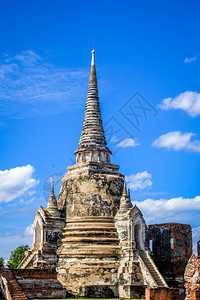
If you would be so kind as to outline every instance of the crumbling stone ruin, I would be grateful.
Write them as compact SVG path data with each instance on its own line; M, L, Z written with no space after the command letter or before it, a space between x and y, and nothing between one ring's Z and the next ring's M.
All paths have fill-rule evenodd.
M155 263L162 275L166 281L169 287L179 288L180 293L184 294L184 275L186 265L188 261L192 254L192 230L190 225L174 223L165 223L163 224L156 224L148 226L148 237L149 241L152 241L152 257ZM183 294L183 300L184 296Z
M68 296L65 290L57 279L57 273L55 269L47 269L49 270L39 268L10 270L3 267L0 271L0 290L2 294L0 292L0 297L9 300L16 300L39 299L43 298L44 299L63 299Z
M65 222L64 212L58 210L56 198L54 192L53 182L50 196L48 202L47 208L39 207L32 224L33 232L33 243L30 249L27 251L25 259L22 261L18 268L21 269L27 268L29 266L40 268L56 268L58 259L56 253L58 246L58 241L60 238Z
M126 187L125 176L119 172L119 166L112 164L110 159L112 154L107 145L102 123L96 75L95 53L93 49L90 75L83 127L78 147L75 152L76 158L76 164L67 168L68 172L63 176L58 201L56 201L52 182L52 188L47 208L39 207L33 222L34 237L32 246L19 267L21 271L26 268L43 269L52 269L57 271L57 278L67 292L75 296L100 297L115 297L140 299L145 297L145 288L148 288L146 299L163 299L164 295L170 299L176 299L177 290L169 289L169 286L182 288L184 268L192 252L191 229L189 225L175 224L159 224L147 226L141 212L137 206L133 206ZM149 248L149 240L153 241L152 254ZM178 283L173 285L172 281Z

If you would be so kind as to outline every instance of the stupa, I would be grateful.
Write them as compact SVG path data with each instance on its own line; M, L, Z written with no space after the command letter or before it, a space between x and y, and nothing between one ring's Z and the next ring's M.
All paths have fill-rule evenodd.
M18 268L53 268L57 270L59 280L68 293L77 296L106 297L143 298L145 287L167 287L166 283L150 256L147 239L147 227L142 214L138 207L132 205L130 197L126 187L125 176L119 172L119 166L112 164L110 159L112 154L107 145L102 121L98 91L95 61L95 52L93 49L84 121L78 148L75 152L76 158L76 164L67 168L68 172L63 176L58 201L56 201L53 185L47 208L39 207L33 222L34 238L33 245Z

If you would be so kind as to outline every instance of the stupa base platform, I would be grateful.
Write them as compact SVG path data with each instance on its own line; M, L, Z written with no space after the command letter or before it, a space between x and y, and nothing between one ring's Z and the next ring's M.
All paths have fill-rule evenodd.
M119 266L119 262L115 261L94 259L88 260L87 259L83 260L77 259L75 260L71 259L71 261L66 262L66 264L57 268L58 275L58 279L64 288L71 294L75 296L82 297L99 297L99 295L102 297L118 297L117 275Z

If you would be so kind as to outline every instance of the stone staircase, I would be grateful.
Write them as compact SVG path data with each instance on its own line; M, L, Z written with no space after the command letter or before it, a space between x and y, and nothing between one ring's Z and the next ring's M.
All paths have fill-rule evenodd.
M8 292L7 291L8 299L9 300L26 300L28 299L25 294L21 287L18 283L12 271L12 270L7 269L3 269L3 271L1 271L1 275L5 278L7 282L7 286Z
M25 269L34 257L36 255L37 251L36 252L33 248L32 250L28 250L26 255L22 262L20 264L17 268L20 269Z
M155 265L153 261L148 253L142 250L140 250L139 253L139 255L145 265L149 271L158 287L168 287L168 286L164 279Z

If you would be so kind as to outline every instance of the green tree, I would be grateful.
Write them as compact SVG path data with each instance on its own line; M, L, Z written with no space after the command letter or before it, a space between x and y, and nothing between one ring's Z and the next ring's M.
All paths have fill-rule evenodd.
M4 260L1 256L0 258L0 267L3 267L4 265Z
M13 251L12 251L9 259L8 260L7 265L8 269L16 269L22 261L24 259L25 255L25 250L26 252L29 248L29 246L27 245L22 245L18 247Z

